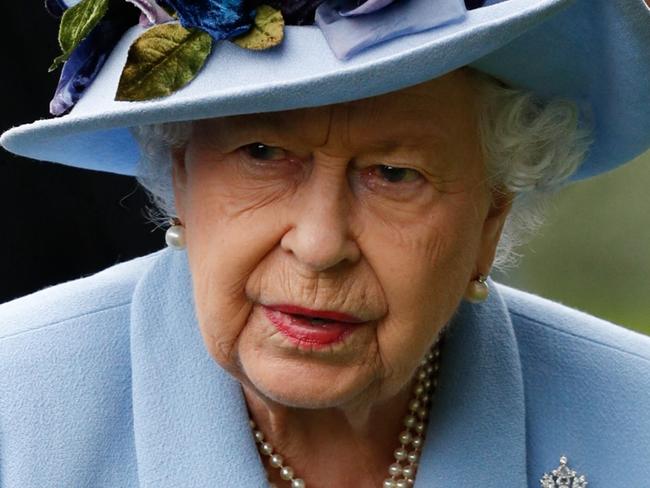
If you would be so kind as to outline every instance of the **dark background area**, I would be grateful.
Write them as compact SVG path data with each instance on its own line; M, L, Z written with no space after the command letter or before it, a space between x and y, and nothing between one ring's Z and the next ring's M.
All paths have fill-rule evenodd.
M119 262L156 250L164 245L164 235L146 220L144 209L148 202L133 178L70 168L58 164L38 162L16 157L0 149L0 206L3 210L2 223L3 234L0 245L2 271L0 275L0 303L51 285L90 274ZM59 52L57 41L58 21L47 14L41 0L22 0L15 2L3 2L2 59L0 131L49 116L48 105L57 83L60 70L48 74L48 67Z

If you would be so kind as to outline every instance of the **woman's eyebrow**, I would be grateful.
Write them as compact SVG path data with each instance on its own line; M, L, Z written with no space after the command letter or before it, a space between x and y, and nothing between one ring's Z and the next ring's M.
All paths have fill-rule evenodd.
M385 158L387 162L394 161L404 162L408 161L417 162L426 167L437 170L441 170L448 166L444 157L441 156L440 151L435 151L435 145L431 144L426 146L415 143L405 143L396 141L389 144L378 144L372 149L365 151L372 157Z
M322 135L316 127L312 133L305 131L301 122L305 119L304 115L296 116L285 114L267 113L269 114L254 114L234 117L226 121L225 126L226 132L233 137L254 139L262 138L279 143L299 145L305 148L314 148L322 146ZM440 125L427 124L427 127L394 127L377 129L367 126L352 134L351 143L363 152L376 152L393 153L406 150L412 152L424 153L433 146L444 143L449 136L445 127Z
M266 143L291 145L305 150L320 147L325 132L316 127L307 131L300 118L290 119L283 117L260 117L256 116L227 122L218 130L229 138L244 139L252 141L263 139Z
M217 124L208 126L205 134L207 138L217 144L228 144L242 140L251 140L248 142L256 142L256 139L266 139L281 140L282 132L275 126L252 119L247 120L239 119L233 119L229 120L222 120Z
M418 134L411 131L404 134L393 132L384 138L379 137L373 138L369 138L361 143L365 151L379 152L388 154L405 153L418 153L423 154L431 152L435 148L446 144L442 134L427 133Z
M270 134L280 136L293 132L287 129L294 124L290 124L282 117L271 117L260 114L256 114L242 117L237 117L226 122L226 128L230 131L247 134L251 132L260 132L264 134Z

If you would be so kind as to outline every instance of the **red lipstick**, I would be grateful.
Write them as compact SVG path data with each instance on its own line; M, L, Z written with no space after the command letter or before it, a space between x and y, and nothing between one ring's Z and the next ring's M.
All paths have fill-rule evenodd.
M270 306L262 306L265 314L278 331L298 345L307 345L314 347L330 345L339 342L356 329L364 320L349 314L339 312L308 309L292 305L272 305Z
M287 314L306 316L310 318L320 318L332 321L342 322L357 323L364 322L365 321L352 315L344 313L332 311L328 311L314 310L292 305L272 305L267 307Z

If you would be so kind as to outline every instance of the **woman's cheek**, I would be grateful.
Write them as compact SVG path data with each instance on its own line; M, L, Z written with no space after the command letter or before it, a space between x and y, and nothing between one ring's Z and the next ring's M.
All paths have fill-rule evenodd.
M199 255L194 255L188 241L188 249L192 272L197 318L203 338L207 348L216 361L224 367L228 368L234 359L234 348L240 331L249 313L248 305L241 290L245 281L242 263L232 260L237 258L228 255L228 251L216 246L212 248L207 245L207 252L203 252Z
M420 346L427 347L441 328L449 321L460 300L466 284L466 275L471 272L471 261L475 230L454 218L454 213L439 207L434 218L423 214L419 224L392 230L391 234L382 234L374 239L383 246L376 246L371 254L373 266L384 286L388 300L392 318L386 325L383 339L384 347L397 347L390 344L397 344L405 351L421 352Z
M217 219L204 219L192 222L193 228L188 239L188 251L195 289L197 316L204 340L211 354L219 364L232 371L237 367L237 341L248 320L253 305L246 293L246 286L251 276L265 258L279 242L283 229L281 208L270 209L266 208L251 213L245 212L234 217L229 215L221 216Z

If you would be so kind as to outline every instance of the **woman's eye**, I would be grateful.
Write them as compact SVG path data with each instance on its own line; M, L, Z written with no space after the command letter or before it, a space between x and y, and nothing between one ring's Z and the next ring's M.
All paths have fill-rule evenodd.
M416 170L409 168L399 167L387 165L378 165L371 168L371 172L376 176L389 183L408 183L416 181L422 178L422 175Z
M270 146L257 142L244 146L244 149L248 155L252 158L265 161L283 160L287 155L285 150L279 147Z

